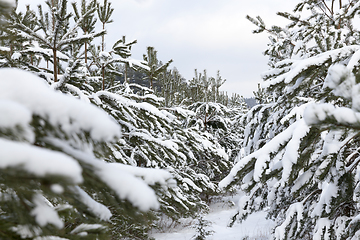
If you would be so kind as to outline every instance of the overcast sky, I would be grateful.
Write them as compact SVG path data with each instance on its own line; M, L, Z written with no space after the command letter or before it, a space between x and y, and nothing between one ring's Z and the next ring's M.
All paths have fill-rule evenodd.
M278 11L291 11L298 1L293 0L175 0L110 0L114 9L113 22L107 26L108 35L106 36L109 48L118 39L125 35L127 40L137 39L138 43L133 48L133 58L140 59L145 52L147 46L153 46L158 52L158 58L162 61L174 60L170 67L176 67L187 80L193 78L195 67L199 71L207 70L209 76L216 76L216 71L220 70L221 76L227 80L220 89L229 93L238 93L246 97L253 96L252 92L257 89L257 84L261 82L261 73L267 70L267 60L261 53L266 49L267 39L266 34L252 34L252 30L257 27L244 18L247 14L254 17L260 15L268 25L280 24L282 19L274 14ZM38 0L19 0L19 7L29 4L35 9L37 4L45 2Z

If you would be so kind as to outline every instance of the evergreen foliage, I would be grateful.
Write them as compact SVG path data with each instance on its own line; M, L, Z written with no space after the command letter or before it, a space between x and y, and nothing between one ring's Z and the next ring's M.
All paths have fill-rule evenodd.
M269 58L270 71L264 75L264 90L272 96L272 101L261 101L240 119L245 128L243 146L243 155L239 154L234 167L226 178L220 183L220 187L228 187L238 183L248 194L239 201L238 219L243 219L251 213L269 207L269 217L277 221L278 225L274 231L274 239L355 239L359 238L358 217L358 165L357 156L358 135L357 131L358 119L358 85L356 79L359 67L359 32L352 25L355 15L359 12L360 4L355 1L346 2L334 1L301 1L295 8L294 13L278 13L291 22L285 28L277 27L267 28L261 18L248 18L260 28L254 32L268 32L270 36L270 43L265 53Z
M0 118L0 149L10 149L1 153L1 202L1 238L10 239L29 238L38 239L47 238L80 239L86 236L90 239L148 239L147 233L164 214L175 220L185 216L194 216L198 211L207 209L211 197L220 193L217 183L228 171L232 164L228 154L235 149L235 137L239 138L238 130L231 126L233 120L245 111L242 97L235 95L230 100L218 90L224 81L219 74L216 78L203 78L203 94L208 103L196 103L191 99L188 85L177 70L167 71L170 61L163 65L157 58L155 49L149 46L145 62L131 59L131 48L136 41L127 42L125 36L117 40L109 52L105 51L105 24L110 23L113 9L107 0L102 6L95 1L81 1L80 7L65 0L46 1L47 10L40 5L35 13L28 5L25 14L13 9L9 15L3 17L8 27L0 29L0 46L1 67L19 68L36 74L39 78L23 71L5 69L1 70L5 77L0 80L0 116L12 116L10 123ZM134 75L145 77L160 84L160 91L130 82ZM213 111L212 126L207 118L205 126L191 120L204 117L200 106L207 106L209 111ZM96 32L95 10L104 30ZM67 171L52 162L51 158L60 158ZM95 45L93 39L103 36L101 47ZM222 105L222 101L231 102L234 110ZM121 76L125 78L124 85L117 81ZM69 169L78 169L77 173L68 173ZM48 212L52 217L47 217L41 212ZM30 79L28 83L22 84L24 79ZM22 154L9 154L13 150ZM227 143L231 137L233 142Z
M179 188L170 189L170 194L164 194L161 198L163 212L175 220L181 216L192 215L197 210L206 209L209 198L219 192L214 182L219 176L214 173L220 173L219 168L225 171L231 166L225 151L213 136L193 127L185 127L183 123L192 112L177 108L165 110L159 110L161 99L152 94L150 88L143 97L124 87L115 94L103 91L97 92L94 96L98 105L102 105L119 123L123 130L124 141L118 143L116 151L120 159L125 163L136 166L158 168L165 168L173 174L178 184Z
M95 29L96 19L94 18L94 14L96 10L96 2L97 1L93 0L87 5L86 0L82 0L80 10L78 10L76 1L72 3L72 4L75 16L73 20L77 21L82 18L82 22L80 23L80 27L84 33L85 35L89 33L94 33ZM88 55L87 57L88 51L88 43L89 42L85 41L84 46L84 57L85 63L87 66Z
M154 89L154 81L157 81L162 74L166 72L167 67L174 61L172 59L167 62L168 63L162 64L160 63L157 57L157 52L154 48L149 46L148 48L147 46L147 52L146 56L144 53L143 58L145 62L146 60L148 68L147 69L143 69L141 70L145 73L146 77L150 82L150 89Z
M106 0L104 0L103 5L100 5L100 3L97 3L97 11L99 19L102 24L103 31L105 28L106 24L112 23L113 21L111 18L112 15L114 10L111 6L111 2L109 2ZM105 39L103 34L102 38L101 51L105 51Z
M85 234L90 238L110 239L112 237L122 238L127 237L145 239L147 221L151 220L151 215L140 212L159 207L155 193L148 185L157 185L161 188L167 189L166 181L171 180L171 174L162 170L142 169L109 162L112 158L108 149L120 138L120 127L105 112L91 104L52 90L43 81L32 74L13 69L1 69L0 111L2 116L9 116L0 120L1 170L1 238L8 239L31 238L56 236L66 239L81 239ZM134 189L123 187L133 181ZM142 197L146 201L139 201Z
M212 223L202 218L204 217L200 216L198 219L198 222L196 226L196 230L197 234L193 237L193 240L206 240L207 236L209 236L213 234L213 231L209 231L205 229Z

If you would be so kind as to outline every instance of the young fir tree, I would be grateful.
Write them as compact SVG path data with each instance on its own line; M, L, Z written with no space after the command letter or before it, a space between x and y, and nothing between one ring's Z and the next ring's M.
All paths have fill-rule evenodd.
M239 218L243 219L252 212L268 208L269 216L276 220L278 224L274 231L274 239L355 239L359 238L358 177L358 148L359 140L357 131L358 119L358 85L357 76L359 69L359 31L353 27L352 23L360 9L360 3L353 1L347 2L331 0L333 1L302 1L294 8L294 14L286 13L278 14L291 21L285 28L277 27L267 28L261 19L248 18L260 28L256 32L266 31L271 34L269 46L265 53L269 56L271 70L264 75L264 86L274 101L260 104L252 108L247 115L243 116L241 121L245 126L245 136L243 145L245 156L239 155L231 172L219 185L223 187L239 184L248 194L239 201Z
M131 49L132 45L136 43L136 40L129 42L125 42L125 35L123 38L117 41L109 52L104 51L100 51L100 47L93 45L90 47L91 55L91 75L96 76L101 76L101 88L97 87L98 90L103 90L115 87L116 88L120 86L120 81L114 87L114 81L122 76L128 78L127 74L128 70L133 69L144 69L145 72L149 69L145 62L136 60L130 58L131 54ZM121 72L121 64L125 64L125 72Z
M34 30L36 27L36 17L35 12L31 10L29 6L26 6L26 13L18 12L16 7L12 8L3 20L2 22L1 31L0 37L2 45L1 52L0 56L3 60L1 64L2 67L16 67L31 68L32 65L37 65L40 59L32 54L26 54L22 52L25 51L30 47L34 46L32 41L31 41L26 37L17 29L12 26L11 22L19 22L26 26L30 29Z
M187 100L186 91L187 93L187 87L188 87L185 79L184 79L176 68L171 69L173 70L169 70L163 73L162 77L161 77L159 82L160 84L161 90L162 91L158 92L158 95L164 98L164 106L167 107L179 106L180 105Z
M81 18L83 19L82 20L80 24L80 27L86 36L89 33L94 33L95 29L95 25L97 20L94 16L94 14L96 10L96 0L93 0L88 3L90 4L87 4L86 0L82 0L80 9L77 8L77 3L75 2L72 3L73 8L75 16L73 20L77 21ZM85 64L88 65L88 43L89 42L85 41L84 46L84 56Z
M104 0L103 5L100 5L100 3L97 3L97 11L99 19L99 20L102 24L102 28L104 32L105 30L106 23L107 24L111 23L114 21L111 19L112 13L113 15L114 8L111 7L111 2L109 2L106 0ZM101 47L101 51L105 51L105 37L103 34L102 38Z
M221 86L225 83L226 79L222 79L221 75L219 70L216 77L209 77L206 68L201 74L195 68L195 76L189 81L187 95L188 99L186 102L190 103L190 104L198 102L211 102L220 103L227 106L227 98L219 90Z
M219 173L218 166L211 164L206 168L200 168L199 165L204 165L207 161L212 162L228 163L227 155L223 148L211 135L196 128L184 127L183 122L192 112L179 108L160 110L161 99L152 94L150 89L144 94L134 94L130 88L133 84L126 84L123 89L118 89L116 93L101 91L93 95L97 103L102 106L119 122L123 130L124 141L119 142L114 150L123 162L131 165L149 168L165 168L173 174L179 186L170 189L160 197L162 213L175 220L183 216L195 215L196 211L207 208L207 201L210 196L218 193L218 189L214 183L215 173Z
M101 32L78 36L78 31L84 19L93 14L94 8L90 9L82 17L78 19L71 25L72 14L67 11L67 0L59 1L45 1L50 11L44 12L41 5L38 6L38 17L29 10L27 12L30 17L29 21L23 21L22 14L14 12L8 20L8 24L9 28L14 29L15 36L9 35L9 38L18 36L23 36L28 44L24 46L18 53L18 57L22 63L19 67L32 71L45 78L51 83L58 82L65 71L63 64L67 65L71 59L74 61L80 57L75 54L84 43L93 39L105 33ZM31 58L35 56L48 63L46 68L40 64L45 62L37 61L31 61L26 63L26 59ZM49 62L54 66L50 69Z
M166 72L166 70L173 60L172 59L167 62L168 63L162 64L160 63L157 57L157 52L154 48L149 46L148 48L147 46L147 53L143 55L143 59L147 62L148 69L142 69L146 76L146 79L150 81L150 89L154 90L154 81L158 81L160 76Z
M115 44L114 43L113 50L116 54L124 59L126 59L130 57L131 55L131 51L132 45L136 44L137 42L137 40L132 40L134 41L128 42L126 40L126 36L123 36L122 39L118 40ZM124 62L124 82L129 83L128 72L129 69L133 68L132 64L129 62Z

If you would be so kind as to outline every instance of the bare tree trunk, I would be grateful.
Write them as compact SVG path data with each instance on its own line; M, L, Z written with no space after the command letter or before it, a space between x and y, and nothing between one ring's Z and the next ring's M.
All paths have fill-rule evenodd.
M102 38L102 51L106 50L105 49L105 37L103 33ZM105 30L105 21L103 24L103 30Z
M87 68L87 42L85 42L85 64Z
M87 41L85 41L85 57L84 55L85 59L85 64L87 68L87 50L88 46L87 45ZM87 31L84 32L86 36L87 32Z
M105 67L106 66L102 65L102 90L105 90Z
M58 77L57 74L58 76L58 69L57 56L56 49L53 49L53 66L54 78L54 82L57 82L58 78L57 80Z
M125 64L124 78L124 82L126 82L128 84L129 83L127 77L127 64Z
M340 29L341 28L341 24L342 20L340 17L339 22L337 29ZM343 9L342 8L342 0L339 0L339 10Z

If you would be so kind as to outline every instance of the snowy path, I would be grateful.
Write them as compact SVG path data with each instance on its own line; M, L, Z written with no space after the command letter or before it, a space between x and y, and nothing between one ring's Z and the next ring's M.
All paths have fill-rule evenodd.
M236 207L229 208L223 203L219 203L212 206L209 214L205 215L203 218L211 222L210 226L205 230L212 230L214 231L213 235L207 237L208 240L262 240L269 239L271 230L274 226L273 222L265 219L267 213L263 212L256 213L248 217L248 219L241 223L236 222L232 228L227 227L231 217L236 213ZM194 220L190 226L184 227L178 227L171 230L171 232L165 233L155 233L151 235L157 240L191 240L196 233L196 229L194 227L198 220Z

